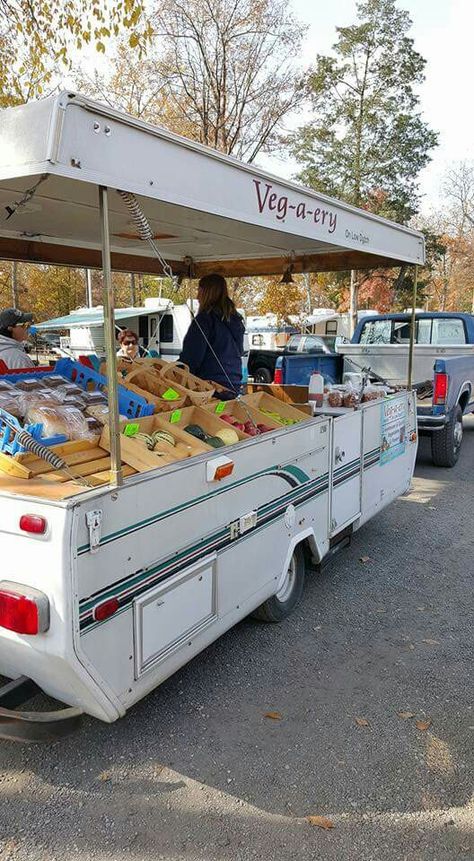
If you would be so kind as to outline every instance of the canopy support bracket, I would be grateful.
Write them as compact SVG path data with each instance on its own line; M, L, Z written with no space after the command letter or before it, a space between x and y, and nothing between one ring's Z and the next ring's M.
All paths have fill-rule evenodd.
M123 483L121 460L118 395L118 384L116 354L114 299L112 279L109 224L108 201L108 191L106 187L99 185L99 204L101 231L101 245L103 280L104 327L107 383L110 437L111 466L110 471L110 485L120 487Z

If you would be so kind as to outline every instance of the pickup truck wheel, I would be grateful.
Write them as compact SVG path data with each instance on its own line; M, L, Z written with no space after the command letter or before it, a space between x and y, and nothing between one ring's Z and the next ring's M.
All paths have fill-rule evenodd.
M305 568L305 559L302 544L295 548L287 571L278 584L277 593L266 601L251 614L258 621L277 623L289 616L300 600L304 591Z
M431 442L432 458L435 466L453 468L458 461L463 437L463 415L461 407L458 403L453 411L449 420L443 429L432 433Z
M271 372L267 367L261 367L256 369L253 376L256 383L260 383L267 384L272 382L273 376Z

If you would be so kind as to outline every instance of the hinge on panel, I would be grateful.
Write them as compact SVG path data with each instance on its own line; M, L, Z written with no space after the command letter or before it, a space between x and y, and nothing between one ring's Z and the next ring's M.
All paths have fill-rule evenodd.
M97 552L99 547L101 538L102 516L102 510L94 510L86 513L86 521L89 532L89 536L90 552L93 553Z

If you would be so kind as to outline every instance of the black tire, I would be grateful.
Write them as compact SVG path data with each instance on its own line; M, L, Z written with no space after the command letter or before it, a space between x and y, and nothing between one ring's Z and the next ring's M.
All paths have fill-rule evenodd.
M268 599L252 613L253 618L263 622L274 623L280 622L290 615L299 602L303 594L305 577L305 557L302 545L300 544L296 546L291 559L288 571L289 575L289 582L285 591L285 582L280 588L280 592Z
M463 428L462 421L463 415L461 407L458 403L452 412L449 420L442 430L438 431L433 431L431 437L431 447L433 463L437 466L451 468L455 466L458 460L462 444Z
M257 383L267 384L272 383L273 379L273 375L269 368L265 367L260 367L255 370L253 375L254 381Z

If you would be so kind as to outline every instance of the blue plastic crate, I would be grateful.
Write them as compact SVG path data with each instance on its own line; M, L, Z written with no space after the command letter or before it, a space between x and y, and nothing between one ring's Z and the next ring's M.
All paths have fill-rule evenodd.
M62 375L85 390L92 390L107 391L107 378L92 369L66 358L58 361L55 367L54 373ZM154 405L149 403L141 396L129 391L124 387L118 384L118 401L120 414L132 418L148 416L154 414Z

